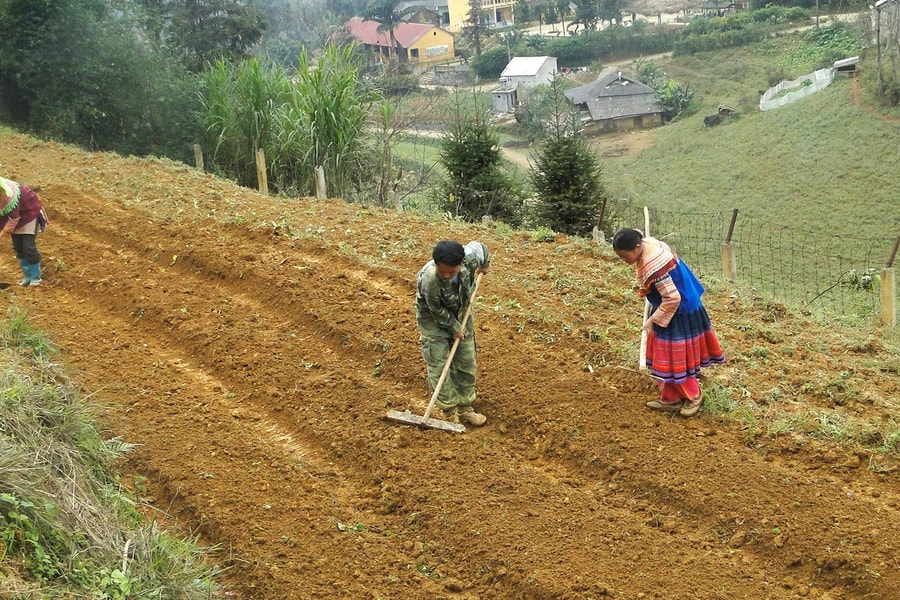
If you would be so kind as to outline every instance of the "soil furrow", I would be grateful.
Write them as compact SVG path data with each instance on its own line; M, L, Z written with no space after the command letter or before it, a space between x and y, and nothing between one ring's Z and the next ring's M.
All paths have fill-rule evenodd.
M109 432L139 445L125 463L139 492L220 547L229 591L246 598L538 599L637 598L891 598L900 587L898 494L891 456L812 439L808 432L749 436L738 422L704 413L692 421L651 413L641 403L653 395L653 383L633 370L640 310L628 272L599 248L562 239L536 244L526 234L328 202L268 198L174 164L91 154L9 135L0 162L16 164L15 177L40 184L54 223L41 239L46 285L38 290L10 288L6 294L61 345L61 357L101 406ZM412 429L382 420L389 408L423 410L428 399L413 319L414 276L437 239L482 239L492 248L495 262L476 309L479 350L479 407L490 416L487 427L458 435ZM819 372L823 380L866 389L855 397L826 390L815 398L820 411L833 396L863 418L895 419L889 405L855 400L893 397L900 388L897 371L877 366L891 355L877 343L845 342L798 319L778 318L791 343L764 342L771 362L751 360L749 332L775 327L733 297L710 290L706 298L732 364L709 374L721 393L759 398L781 377L800 382Z

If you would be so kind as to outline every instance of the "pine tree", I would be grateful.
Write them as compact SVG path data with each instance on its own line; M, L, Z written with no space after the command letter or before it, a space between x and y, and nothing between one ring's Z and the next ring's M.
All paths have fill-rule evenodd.
M447 180L439 187L441 208L468 221L476 221L487 215L511 225L519 225L522 219L522 197L511 179L503 171L498 137L491 129L488 122L488 112L476 94L474 107L464 107L461 93L454 96L452 125L442 140L440 154L442 164L447 174Z
M605 195L597 158L587 145L580 131L578 114L568 103L564 95L561 79L557 75L551 83L548 97L551 107L545 126L545 135L539 143L530 172L531 180L538 202L534 213L539 223L555 231L572 235L589 235L597 218Z
M469 7L462 32L463 37L469 42L475 55L478 56L481 54L483 41L489 36L489 30L487 26L483 24L484 12L482 5L481 0L469 0Z

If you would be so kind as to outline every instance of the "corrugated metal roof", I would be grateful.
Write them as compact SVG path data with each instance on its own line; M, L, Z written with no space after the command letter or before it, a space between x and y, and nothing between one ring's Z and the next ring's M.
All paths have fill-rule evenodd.
M556 61L556 57L542 56L534 57L513 57L506 66L501 74L501 78L508 77L526 77L536 75L547 61Z

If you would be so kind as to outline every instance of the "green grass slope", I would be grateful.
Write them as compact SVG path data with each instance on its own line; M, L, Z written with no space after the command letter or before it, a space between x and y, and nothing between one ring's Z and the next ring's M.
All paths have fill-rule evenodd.
M766 77L775 72L795 79L816 66L788 58L800 52L799 41L780 41L714 55L697 56L665 64L667 74L696 88L701 111L657 130L651 147L637 155L603 163L607 182L613 197L625 197L657 209L683 212L739 209L744 217L827 236L837 233L854 237L894 241L900 227L900 202L896 201L900 139L900 123L854 103L853 81L841 75L825 90L776 110L762 113L756 104L760 94L770 86ZM703 127L703 116L713 114L718 103L734 105L738 112L717 127Z

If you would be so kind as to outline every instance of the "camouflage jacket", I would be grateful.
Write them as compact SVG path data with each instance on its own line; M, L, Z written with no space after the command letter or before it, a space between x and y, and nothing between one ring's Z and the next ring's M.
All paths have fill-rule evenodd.
M464 246L465 254L459 273L453 280L445 280L438 275L432 259L417 274L416 314L418 330L425 335L450 337L463 329L462 319L475 284L476 270L490 267L489 251L486 245L476 241L472 241ZM472 330L470 325L467 331Z

